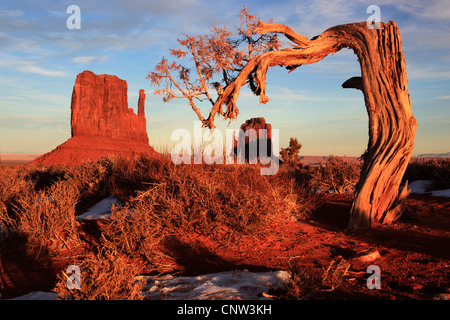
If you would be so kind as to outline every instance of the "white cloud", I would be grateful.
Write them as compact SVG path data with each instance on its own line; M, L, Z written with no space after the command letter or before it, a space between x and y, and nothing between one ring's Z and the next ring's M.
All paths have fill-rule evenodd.
M65 71L56 70L52 70L39 66L39 62L35 61L28 61L9 59L0 59L0 66L3 67L8 68L22 72L29 73L39 74L40 75L54 77L60 77L68 75Z
M408 64L408 62L406 67L407 71L407 75L408 79L443 79L450 80L450 68L443 66L428 65Z
M412 51L418 49L421 53L426 52L432 52L434 56L444 55L447 54L450 49L450 25L436 27L436 25L428 25L421 23L417 23L400 26L400 30L402 37L403 49ZM443 51L436 51L441 50Z
M293 90L289 88L276 85L271 86L267 90L271 92L267 92L268 98L272 97L274 99L280 99L288 101L320 101L324 100L323 98L307 94L305 91L301 90Z
M66 72L63 71L53 70L46 69L38 66L35 63L31 62L19 62L18 65L18 70L19 70L23 72L28 72L46 76L56 77L65 76Z
M30 90L32 91L20 92L20 96L18 95L7 95L0 97L0 103L12 107L17 107L16 110L19 108L29 104L29 105L34 106L39 104L45 106L39 109L43 112L47 112L56 113L54 112L65 113L70 109L63 107L70 106L70 97L71 96L67 97L61 94L57 94L47 93L35 90ZM56 107L61 107L64 109L56 109ZM16 94L16 92L12 92L12 94Z
M42 129L49 128L61 130L67 130L68 126L65 117L57 116L50 116L39 114L21 114L5 113L1 113L0 120L0 127L8 129L33 130L37 130Z
M88 64L94 62L102 62L107 60L108 58L108 56L100 55L102 56L83 56L71 58L74 63L81 64Z
M420 0L398 0L394 2L390 0L379 0L376 4L383 5L391 5L402 11L406 12L410 14L415 17L427 19L430 19L434 21L450 21L450 4L448 0L430 0L426 1Z
M445 96L440 96L434 98L437 100L450 100L450 95L443 95Z
M0 9L0 17L4 18L5 17L9 18L14 18L22 16L26 13L25 12L20 10L8 10Z
M333 1L323 0L317 0L313 1L301 2L300 1L291 3L291 7L284 14L291 17L287 23L297 32L310 38L322 33L327 29L333 26L353 22L365 21L368 17L366 11L366 7L359 2L342 0Z
M23 39L14 39L14 43L4 49L7 49L13 51L18 51L26 53L35 53L42 49L41 48L39 44L35 41L30 41Z

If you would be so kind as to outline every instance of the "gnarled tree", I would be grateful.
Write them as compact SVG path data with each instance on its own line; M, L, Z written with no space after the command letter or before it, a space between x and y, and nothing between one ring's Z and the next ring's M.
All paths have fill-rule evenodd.
M155 90L155 94L163 95L163 101L167 102L176 99L187 99L190 106L201 121L205 121L198 104L205 101L213 107L217 101L217 95L223 93L223 87L232 83L250 60L264 53L279 49L281 45L276 34L260 34L256 31L259 19L254 15L249 14L248 10L245 6L238 15L242 23L236 28L235 34L225 26L220 28L214 25L209 34L197 36L185 35L185 39L177 39L182 49L171 49L170 54L183 63L174 61L170 63L165 57L159 62L154 71L149 73L147 77L153 85L162 88ZM220 105L217 112L225 116ZM230 117L235 116L229 113ZM256 87L251 89L255 91Z
M363 156L364 162L351 209L348 229L352 230L374 226L381 223L389 223L399 218L403 212L405 199L409 193L406 183L402 191L398 191L413 150L417 124L412 112L408 88L404 55L402 49L400 32L395 22L381 23L379 28L369 28L366 22L354 23L336 26L311 39L294 32L291 28L285 25L259 22L255 30L261 34L283 34L293 43L291 48L287 48L265 52L248 59L233 80L225 82L225 87L221 87L210 111L208 118L204 118L198 113L203 125L213 129L215 117L218 113L226 119L235 119L239 112L236 103L241 87L248 84L253 93L260 96L260 103L269 102L266 93L266 74L269 68L275 66L285 66L290 72L302 65L316 63L331 53L337 52L343 48L350 48L356 53L361 68L361 75L352 78L343 83L343 88L355 88L362 91L369 119L369 138L367 150Z

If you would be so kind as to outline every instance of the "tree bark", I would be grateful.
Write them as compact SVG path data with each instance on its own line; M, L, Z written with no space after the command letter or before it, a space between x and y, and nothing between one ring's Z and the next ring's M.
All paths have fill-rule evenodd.
M266 74L270 66L285 66L291 71L302 65L318 62L331 53L335 53L343 48L351 48L357 56L361 69L361 76L351 78L343 84L343 88L356 88L363 92L364 98L369 120L369 138L367 150L363 157L364 162L351 209L348 226L349 230L375 226L380 223L389 223L399 218L403 211L404 201L409 193L406 183L401 193L399 190L400 184L413 150L417 123L413 115L409 96L404 55L402 49L400 32L395 22L381 23L380 29L368 29L366 22L348 24L332 27L311 40L294 32L289 26L259 22L258 32L263 33L275 32L283 34L294 43L293 48L269 52L253 58L247 63L235 80L227 85L219 96L210 112L208 119L203 121L204 126L214 127L214 116L222 110L223 103L227 106L226 111L220 113L227 119L235 119L239 112L236 103L241 86L250 82L253 93L260 95L260 103L266 103Z

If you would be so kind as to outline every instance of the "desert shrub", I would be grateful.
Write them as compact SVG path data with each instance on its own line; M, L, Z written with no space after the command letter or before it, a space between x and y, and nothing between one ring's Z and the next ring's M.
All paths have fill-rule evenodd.
M5 237L10 233L14 231L17 226L14 209L18 204L18 199L20 195L29 194L33 192L34 185L26 179L18 170L8 167L0 166L0 233L0 238Z
M99 253L91 256L86 256L81 260L77 260L73 263L80 268L80 288L69 288L67 284L70 276L63 271L59 275L54 291L58 294L58 298L64 300L142 300L143 296L140 294L145 283L136 279L141 273L141 268L135 264L131 263L127 257L117 252L111 251L103 248Z
M409 182L417 180L433 180L433 184L431 188L436 190L443 189L450 189L450 159L440 158L433 158L428 160L422 161L414 161L409 163L402 181L408 180Z
M302 146L298 141L297 138L295 138L291 137L290 139L289 146L285 148L281 148L280 154L285 164L294 166L294 167L300 164L300 158L299 153Z
M356 163L352 163L343 158L335 156L329 156L325 164L312 169L312 173L309 182L310 187L317 190L319 189L323 191L332 191L339 194L354 192L355 188L360 176L361 165Z
M114 158L104 157L106 158L101 158L94 162L86 162L78 166L71 167L70 173L65 176L65 179L79 189L82 197L86 197L94 194L98 194L102 197L109 196L110 192L108 188L108 181L112 173Z
M83 212L89 207L106 197L113 195L121 201L126 201L130 196L135 196L138 191L146 188L148 184L159 179L163 169L167 167L162 159L153 158L142 156L137 156L134 158L127 158L120 156L101 157L95 161L86 162L80 165L74 166L68 166L56 165L45 168L31 167L23 170L27 172L26 177L31 181L40 186L37 190L44 190L50 187L54 183L58 181L64 181L79 190L80 198L77 204L77 213Z
M311 185L311 177L315 171L313 167L299 163L299 164L295 166L282 164L279 169L277 175L282 179L291 180L295 182L296 186L299 190L308 190L310 193L312 188Z
M90 207L105 198L113 194L109 187L108 183L111 176L114 158L105 157L93 162L86 162L78 166L74 166L70 167L70 171L65 175L64 179L66 183L71 185L79 191L79 200L76 205L76 214L80 214L86 211Z
M277 176L261 176L259 167L250 165L235 165L231 166L215 165L191 167L189 171L184 167L178 167L183 178L178 196L190 214L189 221L193 219L206 230L214 231L216 227L225 226L237 234L254 233L266 224L267 219L281 216L299 218L307 216L309 210L301 205L305 202L311 204L307 195L300 193L292 179L284 179Z
M25 180L26 180L33 184L36 191L44 190L48 188L53 184L58 181L63 180L67 177L67 175L71 168L65 165L59 164L48 167L34 166L23 166L18 168L18 170Z
M106 187L110 192L120 199L125 200L132 196L136 196L138 192L145 189L150 185L163 179L170 167L170 159L159 157L150 157L143 155L139 155L132 159L121 157L112 158L111 171Z
M79 192L76 187L63 181L58 181L46 190L20 194L17 199L16 216L16 232L21 235L26 237L28 242L29 246L37 248L47 248L58 251L65 247L70 248L80 242L75 217L75 205L79 198Z
M159 202L157 198L161 196L158 192L153 192L144 197L140 197L130 200L130 204L122 207L113 207L112 214L103 231L102 240L102 245L112 251L120 252L130 257L135 258L142 259L149 265L157 269L161 266L158 263L160 257L164 257L160 245L166 236L174 232L173 227L165 221L167 217L163 215L164 211L159 211L159 207L154 205Z
M296 266L290 263L289 266L290 280L284 294L283 293L281 298L299 300L304 300L313 298L323 292L329 292L338 288L342 283L350 265L345 259L339 258L331 261L327 267L310 267L298 265Z
M294 179L301 188L304 188L308 186L308 182L310 179L310 175L311 171L309 166L305 166L301 163L301 159L299 155L300 150L302 146L296 138L291 137L290 139L289 146L285 148L281 148L280 154L282 158L282 162L277 175L281 176Z
M53 165L48 167L38 166L24 166L19 169L25 180L34 185L36 192L48 190L57 182L62 181L78 190L80 195L79 200L76 205L76 213L83 212L92 205L111 194L111 190L108 189L108 181L111 175L114 158L104 157L95 161L87 162L77 166Z
M99 247L89 247L89 251L75 259L82 271L84 287L78 291L68 290L65 284L66 278L61 273L58 288L60 296L65 299L120 299L139 298L133 278L143 269L137 266L144 265L146 271L164 269L162 263L167 263L164 248L164 240L173 236L185 239L191 234L201 234L231 246L246 235L263 238L272 228L273 221L279 219L305 219L316 205L315 196L305 193L292 177L280 175L266 176L261 175L259 166L246 164L238 165L174 164L167 158L149 158L140 156L135 158L107 157L78 166L47 168L28 167L14 172L0 171L1 226L10 227L25 240L28 247L55 253L66 247L70 248L80 244L81 223L76 220L77 207L81 204L85 207L94 200L111 194L119 198L123 205L114 207L111 217L99 224Z
M433 169L434 187L434 188L439 189L449 189L450 187L450 159L435 159L432 165Z
M190 234L194 232L206 235L221 241L228 237L227 242L237 240L244 235L261 236L269 229L268 225L274 218L301 219L307 217L315 205L315 197L298 190L294 180L275 176L261 176L259 167L250 165L175 165L170 162L154 161L145 175L137 174L135 181L142 188L139 177L145 177L146 189L137 191L122 208L115 208L104 232L104 241L106 246L135 257L144 258L147 262L155 263L162 254L158 248L166 236ZM137 164L131 164L126 168L134 168Z

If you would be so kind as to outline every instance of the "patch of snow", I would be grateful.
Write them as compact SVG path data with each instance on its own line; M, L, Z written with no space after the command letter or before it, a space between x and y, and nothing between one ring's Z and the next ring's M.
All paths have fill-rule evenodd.
M431 195L437 197L445 197L450 198L450 189L447 189L443 190L439 190L431 191Z
M446 293L442 293L435 296L434 297L433 299L436 300L448 300L446 301L450 300L450 288L448 288Z
M144 280L147 284L141 293L151 299L184 300L214 300L218 299L247 300L264 300L271 299L267 292L271 289L283 288L288 284L290 276L288 272L282 270L266 272L250 272L246 270L231 271L201 275L197 276L187 277L167 275L159 277L149 276L138 276L135 280ZM8 300L57 300L58 296L56 292L49 292L35 291Z
M8 300L57 300L57 293L53 292L49 292L35 291L36 292L31 292L27 294L17 297Z
M416 180L418 181L414 181L408 184L408 189L411 189L411 193L416 194L426 194L428 193L427 189L432 185L433 181L434 180Z
M147 284L142 293L151 299L184 300L201 300L224 299L239 299L252 300L269 299L267 293L269 289L282 288L288 284L289 278L288 272L280 270L279 271L263 272L254 273L247 270L237 270L235 271L207 274L196 276L186 277L169 275L160 277L142 276L136 278L147 281Z
M112 205L115 204L119 205L120 204L118 200L112 196L109 197L104 199L90 208L85 212L82 214L77 216L76 219L79 220L87 220L106 219L110 217L112 213L111 210Z
M411 189L411 193L414 194L426 194L437 197L446 197L450 198L450 189L428 191L428 189L432 186L433 182L433 180L417 180L408 184L408 189ZM403 187L402 185L401 190Z

